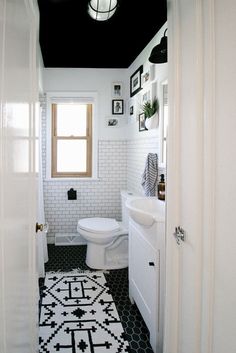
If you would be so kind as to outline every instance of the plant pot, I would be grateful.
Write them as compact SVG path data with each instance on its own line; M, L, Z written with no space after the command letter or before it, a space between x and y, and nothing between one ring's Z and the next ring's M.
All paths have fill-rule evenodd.
M145 125L148 130L152 129L156 129L158 126L159 121L159 117L158 113L155 113L152 117L148 118L146 118L145 123Z

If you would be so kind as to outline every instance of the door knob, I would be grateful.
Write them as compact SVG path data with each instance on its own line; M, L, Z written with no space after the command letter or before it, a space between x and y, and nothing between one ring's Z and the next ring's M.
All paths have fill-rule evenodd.
M36 234L38 231L42 231L40 232L44 231L46 234L48 231L48 224L47 223L43 224L39 224L37 221L36 226Z
M36 224L36 233L39 231L43 231L44 225L42 224L38 224L38 221Z

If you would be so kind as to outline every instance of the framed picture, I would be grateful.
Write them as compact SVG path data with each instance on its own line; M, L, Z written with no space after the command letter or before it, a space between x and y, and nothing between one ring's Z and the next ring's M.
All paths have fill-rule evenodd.
M147 90L143 92L141 99L141 103L142 105L148 101L151 101L151 91L149 90Z
M143 113L139 114L139 131L143 131L147 130L145 124L145 115L146 114Z
M124 101L120 99L116 99L112 100L112 114L116 115L117 114L124 114Z
M142 65L131 75L130 80L130 94L131 98L133 96L141 90L142 88L141 76L143 72L143 65Z
M112 97L117 98L121 98L123 94L123 87L122 82L113 82L112 85Z
M135 106L136 102L134 98L130 98L127 102L127 114L131 115L129 116L135 115Z
M145 85L145 89L144 87L141 93L141 99L140 104L142 105L148 101L153 101L153 100L156 95L156 86L157 86L156 82L154 82L147 85Z
M146 65L141 76L142 83L142 87L143 87L147 84L148 84L152 81L153 81L155 74L154 67L153 63L152 65L148 65L148 66Z
M117 127L118 125L118 119L109 118L107 121L107 126L110 127Z

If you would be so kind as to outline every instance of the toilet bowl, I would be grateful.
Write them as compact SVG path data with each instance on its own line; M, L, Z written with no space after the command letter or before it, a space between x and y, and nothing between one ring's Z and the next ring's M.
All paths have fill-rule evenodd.
M77 230L79 234L87 240L86 264L91 268L96 269L120 269L128 266L128 213L125 204L128 197L131 197L132 193L125 191L121 191L122 207L122 222L119 222L112 218L97 217L80 219L77 225Z

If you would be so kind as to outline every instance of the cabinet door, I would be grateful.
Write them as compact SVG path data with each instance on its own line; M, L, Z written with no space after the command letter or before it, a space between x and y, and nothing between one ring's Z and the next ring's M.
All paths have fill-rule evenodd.
M132 227L130 233L131 240L130 255L130 283L132 294L131 294L137 305L149 329L150 329L151 325L155 324L157 316L158 294L157 287L157 283L159 276L159 271L158 258L156 250L150 245L136 228Z

